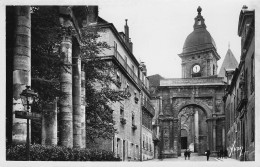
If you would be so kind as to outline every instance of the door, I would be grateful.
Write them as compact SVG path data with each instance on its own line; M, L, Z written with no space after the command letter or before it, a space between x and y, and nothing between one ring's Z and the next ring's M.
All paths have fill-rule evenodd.
M187 137L181 137L181 149L187 149Z
M125 144L125 140L123 140L123 161L125 161L125 151L126 153Z

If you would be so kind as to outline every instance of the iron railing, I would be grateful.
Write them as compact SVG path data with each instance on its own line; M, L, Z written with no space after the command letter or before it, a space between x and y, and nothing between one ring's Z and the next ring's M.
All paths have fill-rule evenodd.
M139 87L140 85L140 81L138 77L134 72L129 66L126 61L125 61L117 50L116 51L115 49L114 54L115 57L124 68L131 77L135 82Z

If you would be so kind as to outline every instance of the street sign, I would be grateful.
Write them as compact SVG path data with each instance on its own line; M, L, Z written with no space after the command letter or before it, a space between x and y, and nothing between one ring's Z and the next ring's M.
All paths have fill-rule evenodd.
M22 111L15 111L15 116L16 118L27 119L35 119L33 120L37 119L41 119L41 114L37 113Z

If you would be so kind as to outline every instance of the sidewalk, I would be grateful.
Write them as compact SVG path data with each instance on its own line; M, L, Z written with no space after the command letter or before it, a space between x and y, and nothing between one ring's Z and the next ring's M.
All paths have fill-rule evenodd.
M235 159L229 158L215 158L216 161L229 162L240 162L240 161Z

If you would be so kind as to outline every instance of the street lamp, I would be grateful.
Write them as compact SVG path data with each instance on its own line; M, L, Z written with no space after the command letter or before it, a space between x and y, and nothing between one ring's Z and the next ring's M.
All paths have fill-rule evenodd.
M35 99L38 95L34 91L30 89L30 86L26 86L26 89L22 91L22 93L20 94L22 101L23 105L26 106L27 113L29 113L30 107L30 105L32 105ZM30 146L29 129L29 118L27 118L27 130L26 147L26 153L27 159L29 162L30 158Z

